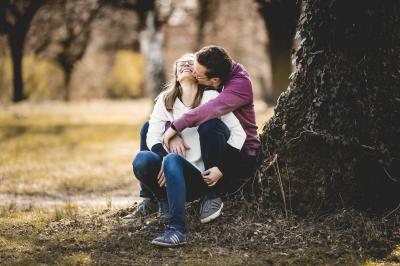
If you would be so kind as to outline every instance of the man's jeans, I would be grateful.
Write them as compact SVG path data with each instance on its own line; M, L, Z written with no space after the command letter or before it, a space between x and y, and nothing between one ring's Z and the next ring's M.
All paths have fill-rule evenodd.
M156 153L149 151L140 151L133 162L133 167L135 175L144 188L148 189L148 191L152 191L157 200L164 200L168 199L170 219L170 226L174 227L182 233L186 233L185 218L185 202L194 200L205 194L208 189L207 185L204 181L201 172L189 162L179 155L172 153L168 154L164 160L164 165L163 169L166 180L166 187L160 188L157 182L156 177L160 170L162 159Z
M228 127L219 119L212 119L202 124L198 127L198 131L200 138L200 143L203 162L206 169L216 166L223 161L223 153L227 144L230 134ZM143 126L140 133L140 151L149 151L151 147L147 147L146 141L149 124L147 121ZM208 188L205 193L206 197L210 198L214 198L219 196L223 191L223 182L219 182L214 186ZM141 183L140 185L141 187L140 196L154 199L153 195L154 191L149 190L148 188Z

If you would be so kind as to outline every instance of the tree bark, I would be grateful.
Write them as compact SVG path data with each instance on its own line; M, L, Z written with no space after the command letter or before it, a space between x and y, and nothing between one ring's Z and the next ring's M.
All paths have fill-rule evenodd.
M261 136L262 148L259 155L260 165L256 175L260 185L260 196L267 204L278 204L287 210L291 209L299 213L342 207L354 207L377 211L397 206L400 202L400 70L400 1L358 0L353 1L341 0L304 0L304 16L301 21L300 35L302 40L297 52L296 65L297 69L289 88L279 99L274 115L264 128Z

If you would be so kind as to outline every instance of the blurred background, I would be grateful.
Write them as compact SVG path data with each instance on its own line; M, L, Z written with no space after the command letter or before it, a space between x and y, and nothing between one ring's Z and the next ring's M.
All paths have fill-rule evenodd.
M170 77L174 60L186 52L193 52L208 44L222 45L235 60L246 67L253 81L258 125L260 129L272 114L274 105L280 93L287 88L292 67L290 55L296 44L294 37L301 10L299 2L295 0L76 0L1 0L0 6L0 198L3 204L53 204L57 202L91 203L126 204L137 199L137 185L132 176L131 161L139 147L139 130L151 111L153 100L161 90L163 85Z

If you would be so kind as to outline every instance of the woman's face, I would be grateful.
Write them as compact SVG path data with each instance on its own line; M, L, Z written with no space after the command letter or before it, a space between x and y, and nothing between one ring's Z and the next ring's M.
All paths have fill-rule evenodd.
M187 55L182 57L176 61L176 71L177 79L180 83L181 82L185 80L189 81L196 82L196 80L193 75L193 66L195 57L191 55Z

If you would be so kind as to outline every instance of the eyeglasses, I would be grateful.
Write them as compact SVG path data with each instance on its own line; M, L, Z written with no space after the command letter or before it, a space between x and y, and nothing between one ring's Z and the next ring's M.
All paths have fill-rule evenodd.
M192 66L194 65L194 60L180 60L182 61L177 61L176 64L179 68L180 67L187 65Z

